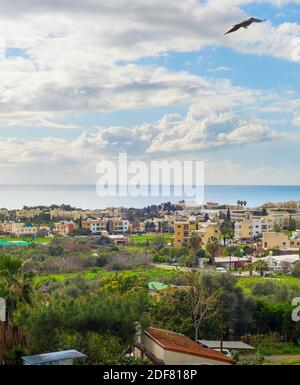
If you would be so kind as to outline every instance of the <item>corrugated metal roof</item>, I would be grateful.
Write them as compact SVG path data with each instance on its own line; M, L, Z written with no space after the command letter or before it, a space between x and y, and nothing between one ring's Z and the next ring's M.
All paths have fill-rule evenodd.
M223 348L226 349L235 349L248 350L252 350L255 349L251 346L245 343L238 341L223 341ZM202 340L198 340L198 343L208 348L215 349L220 349L221 343L221 341L214 341Z
M33 365L41 365L60 361L76 359L83 359L87 357L87 356L75 350L66 350L68 351L64 351L49 353L22 357L22 359L26 364Z
M149 282L148 285L148 287L150 290L159 291L169 288L170 286L160 282Z

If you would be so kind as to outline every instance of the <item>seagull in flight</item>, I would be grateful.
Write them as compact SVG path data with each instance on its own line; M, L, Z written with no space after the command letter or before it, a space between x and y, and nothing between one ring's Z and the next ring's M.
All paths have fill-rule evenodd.
M225 35L229 34L238 30L241 28L245 28L246 29L253 23L259 23L264 22L267 20L265 19L263 20L251 17L251 18L233 26L233 28L229 30L229 31L225 33Z

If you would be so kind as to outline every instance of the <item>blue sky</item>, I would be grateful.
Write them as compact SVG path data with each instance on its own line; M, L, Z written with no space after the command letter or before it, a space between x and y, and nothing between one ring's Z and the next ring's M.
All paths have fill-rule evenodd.
M126 151L130 157L144 159L197 159L206 161L206 182L210 184L300 184L299 164L300 124L300 24L300 0L271 1L229 0L186 1L172 0L165 4L160 1L130 0L130 8L125 0L83 2L62 0L61 5L56 7L49 1L30 0L13 6L0 0L1 42L6 55L0 63L3 82L0 88L0 150L2 183L96 183L96 163L105 157L117 157L119 150ZM267 19L267 23L251 25L250 29L223 36L232 25L252 16Z

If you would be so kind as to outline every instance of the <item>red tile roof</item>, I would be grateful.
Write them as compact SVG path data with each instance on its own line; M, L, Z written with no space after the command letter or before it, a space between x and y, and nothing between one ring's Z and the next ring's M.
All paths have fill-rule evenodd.
M233 360L222 353L211 349L202 347L196 342L192 340L185 335L163 330L151 327L150 327L145 330L146 335L147 335L158 344L165 349L186 354L197 356L219 361L226 362L233 364L235 363Z

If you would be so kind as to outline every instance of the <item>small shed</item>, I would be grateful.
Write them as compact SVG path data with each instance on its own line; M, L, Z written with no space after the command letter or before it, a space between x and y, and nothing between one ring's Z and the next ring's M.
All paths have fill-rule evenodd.
M148 285L149 290L154 292L158 292L162 290L168 289L170 286L166 284L159 282L149 282Z
M50 353L28 356L23 356L22 358L24 365L40 365L38 366L45 365L74 365L74 360L84 360L87 356L75 350L69 350L65 351L55 352Z

